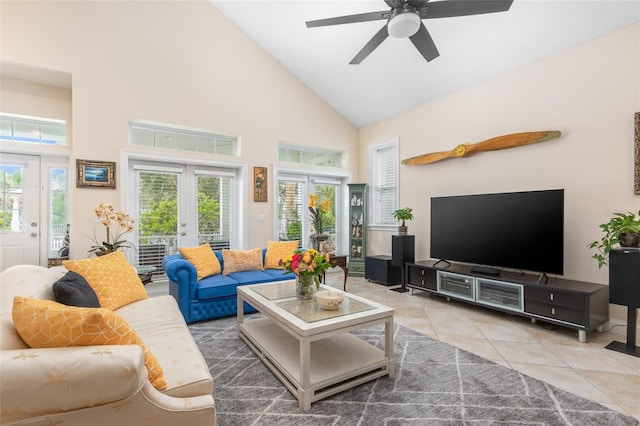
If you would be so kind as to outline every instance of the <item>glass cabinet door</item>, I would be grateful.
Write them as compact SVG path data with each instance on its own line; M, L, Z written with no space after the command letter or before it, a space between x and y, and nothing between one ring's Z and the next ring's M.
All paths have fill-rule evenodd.
M349 274L355 276L364 276L365 261L366 253L366 236L367 214L367 184L349 184L349 266Z

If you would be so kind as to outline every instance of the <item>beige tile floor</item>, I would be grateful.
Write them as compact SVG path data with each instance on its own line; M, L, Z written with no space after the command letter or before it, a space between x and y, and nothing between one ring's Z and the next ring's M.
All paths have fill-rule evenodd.
M395 308L395 322L436 339L443 341L571 392L632 416L640 420L640 359L603 348L613 340L626 342L626 327L618 327L609 331L588 333L586 343L579 343L576 330L563 327L549 328L540 323L533 323L527 318L502 313L436 296L420 291L401 293L393 291L391 287L369 282L363 278L349 277L347 284L347 291ZM328 284L342 289L343 278L342 271L337 269L326 275Z
M546 328L540 323L534 324L527 318L502 313L436 296L420 291L401 293L390 290L398 286L388 287L357 277L348 277L347 291L395 308L394 322L431 337L448 343L558 387L634 417L640 420L640 359L603 348L613 340L626 342L626 329L620 326L611 331L587 333L587 343L579 343L576 331L565 327ZM342 289L344 275L338 267L327 272L327 284ZM150 295L167 294L169 289L165 283L151 283L146 287Z

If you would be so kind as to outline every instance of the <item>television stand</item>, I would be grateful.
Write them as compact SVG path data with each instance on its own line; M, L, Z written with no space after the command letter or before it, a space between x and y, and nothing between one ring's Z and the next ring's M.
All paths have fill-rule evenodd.
M480 274L496 276L500 276L501 272L501 269L486 266L482 266L476 265L477 266L472 266L470 270L471 272Z
M549 277L503 270L499 277L489 276L484 273L474 272L471 265L453 264L440 268L436 259L405 263L405 287L411 290L420 290L451 299L528 318L533 322L540 321L558 326L569 327L578 330L578 341L586 342L587 332L598 330L608 321L609 305L609 286L555 277Z

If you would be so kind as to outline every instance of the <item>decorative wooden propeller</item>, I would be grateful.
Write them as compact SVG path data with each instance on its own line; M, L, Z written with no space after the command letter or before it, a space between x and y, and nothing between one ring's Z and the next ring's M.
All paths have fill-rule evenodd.
M472 144L461 144L452 150L425 154L402 160L401 164L410 165L429 164L449 158L463 157L478 152L505 149L553 139L560 136L562 132L555 130L549 131L527 132L510 134L496 137L480 142Z

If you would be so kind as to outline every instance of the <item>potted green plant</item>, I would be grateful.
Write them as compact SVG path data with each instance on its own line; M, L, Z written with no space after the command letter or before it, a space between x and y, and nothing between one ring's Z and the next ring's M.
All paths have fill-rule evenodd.
M408 207L398 209L393 212L393 216L396 220L401 221L401 225L399 227L399 234L403 235L407 233L407 227L405 221L408 220L412 220L413 218L412 208Z
M633 212L621 213L614 213L610 221L599 225L605 235L599 240L593 241L588 247L597 251L592 257L597 260L600 268L604 265L608 264L608 256L610 251L617 244L623 247L640 247L640 209L637 217Z

